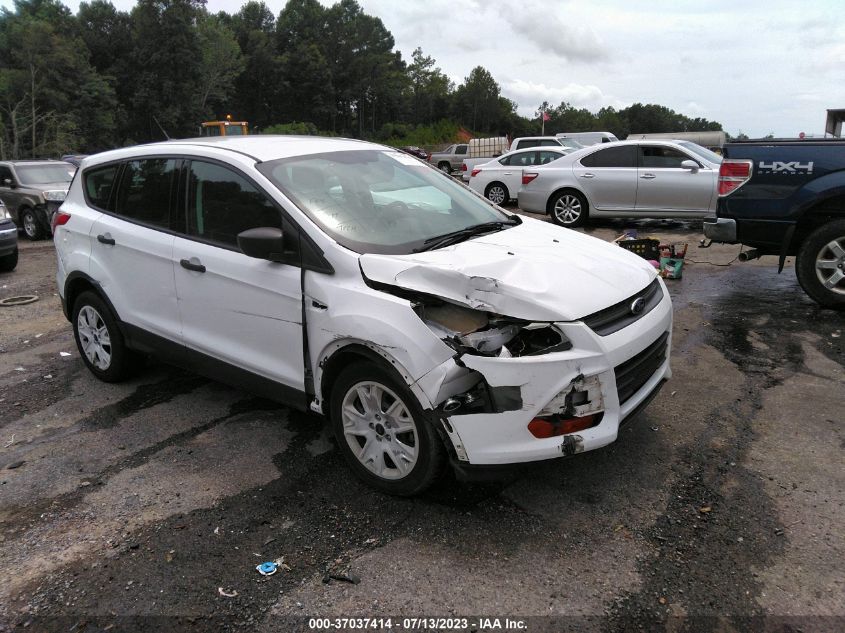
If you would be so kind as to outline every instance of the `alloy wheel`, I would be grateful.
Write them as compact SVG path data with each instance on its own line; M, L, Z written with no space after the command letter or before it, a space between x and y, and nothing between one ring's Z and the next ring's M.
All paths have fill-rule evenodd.
M101 315L92 307L86 304L79 312L77 319L77 330L83 352L90 363L99 370L106 371L111 363L112 346L109 331Z
M487 196L489 200L495 204L500 205L505 202L505 193L504 188L500 185L494 185L489 188Z
M553 210L556 218L563 224L572 224L578 221L582 212L582 206L578 197L572 194L564 194L556 200Z
M820 249L815 260L816 275L825 288L835 293L845 295L845 235L829 242Z

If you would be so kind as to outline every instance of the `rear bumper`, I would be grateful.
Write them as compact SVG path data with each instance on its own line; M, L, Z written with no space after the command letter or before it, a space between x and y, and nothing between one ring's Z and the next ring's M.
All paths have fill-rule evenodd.
M707 238L717 242L728 243L737 243L737 229L736 220L725 218L708 218L703 221L704 233Z
M17 229L12 223L11 228L6 228L0 229L0 257L8 255L14 252L17 248Z
M538 213L545 213L546 211L547 196L546 192L528 191L520 190L517 195L518 203L519 208L523 210Z

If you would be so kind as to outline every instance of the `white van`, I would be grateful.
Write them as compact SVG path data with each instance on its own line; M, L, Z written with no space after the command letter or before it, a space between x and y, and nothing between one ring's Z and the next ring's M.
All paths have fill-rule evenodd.
M556 137L575 140L585 146L618 141L619 139L611 133L606 131L595 131L591 132L581 132L557 133Z

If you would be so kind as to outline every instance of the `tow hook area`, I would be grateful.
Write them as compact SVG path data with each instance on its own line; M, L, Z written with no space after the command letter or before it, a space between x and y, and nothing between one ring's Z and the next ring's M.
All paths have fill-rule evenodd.
M578 435L565 435L561 447L561 451L564 456L570 456L584 451L584 442L582 436Z

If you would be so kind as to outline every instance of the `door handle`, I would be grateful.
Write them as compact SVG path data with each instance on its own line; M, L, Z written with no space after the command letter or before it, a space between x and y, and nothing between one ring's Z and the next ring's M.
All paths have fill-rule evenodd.
M512 175L512 172L505 172L503 175L509 176Z
M594 178L595 175L592 173L587 172L579 175L580 178Z
M97 235L97 239L100 243L108 245L115 245L115 240L111 237L110 233L101 234Z
M653 174L647 173L640 176L641 179L654 179L656 176Z
M190 259L180 259L180 265L185 269L202 273L206 272L206 267L202 264L198 258L193 257Z

